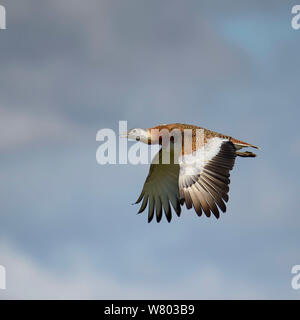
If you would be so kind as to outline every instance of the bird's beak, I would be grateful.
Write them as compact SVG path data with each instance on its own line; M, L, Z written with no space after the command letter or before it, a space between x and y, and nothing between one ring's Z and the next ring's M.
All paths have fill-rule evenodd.
M128 132L122 132L124 133L120 133L119 136L121 138L128 138Z

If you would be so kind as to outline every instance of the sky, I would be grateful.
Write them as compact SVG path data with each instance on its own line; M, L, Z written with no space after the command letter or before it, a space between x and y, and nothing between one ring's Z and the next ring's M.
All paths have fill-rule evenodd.
M300 215L298 207L300 144L299 122L300 112L299 104L300 32L291 28L291 9L298 1L192 0L99 0L56 0L32 1L0 0L7 12L7 29L0 32L0 264L6 268L6 290L0 290L0 299L300 299L300 291L291 288L291 268L300 263ZM180 218L175 215L170 225L164 217L161 223L148 224L146 213L137 216L138 207L131 205L138 197L149 169L147 165L99 165L96 160L96 151L100 144L96 139L97 131L105 127L117 130L120 120L127 120L129 127L149 128L158 124L178 122L194 124L261 146L256 159L239 158L231 175L230 198L226 212L219 219L200 217L192 210L184 209Z

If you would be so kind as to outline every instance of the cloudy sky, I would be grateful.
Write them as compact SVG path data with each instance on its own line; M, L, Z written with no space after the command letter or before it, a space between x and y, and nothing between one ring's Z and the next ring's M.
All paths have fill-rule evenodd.
M73 0L0 0L7 10L7 30L0 31L0 264L5 266L7 274L7 290L0 290L0 299L53 299L140 299L265 298L300 299L300 292L291 288L291 267L300 263L300 215L298 203L300 150L299 107L300 32L291 28L291 8L298 1L190 0L89 0L85 1ZM219 220L196 216L195 212L184 209L181 218L175 217L169 225L166 221L148 224L146 214L136 216L137 207L131 205L139 194L148 170L148 165L98 165L95 157L97 148L96 133L101 128L118 129L118 120L128 120L129 127L151 127L160 123L181 122L195 124L227 134L263 147L256 159L237 159L232 179L228 211Z

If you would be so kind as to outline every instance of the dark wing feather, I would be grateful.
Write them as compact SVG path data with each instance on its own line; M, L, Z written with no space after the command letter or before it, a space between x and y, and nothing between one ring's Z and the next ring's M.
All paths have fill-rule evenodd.
M168 164L163 164L158 160L161 159L162 153L161 149L156 155L153 160L150 167L149 173L144 184L141 194L136 203L140 203L142 200L142 204L138 213L144 212L148 204L148 222L152 222L155 212L157 222L160 222L162 218L162 211L164 210L167 221L170 222L172 218L171 204L177 215L180 216L181 212L178 181L179 179L179 165L174 163Z

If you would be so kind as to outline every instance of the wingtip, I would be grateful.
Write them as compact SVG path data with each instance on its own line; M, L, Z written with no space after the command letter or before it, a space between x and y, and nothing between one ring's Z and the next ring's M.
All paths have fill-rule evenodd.
M172 219L172 217L170 216L166 216L168 223L170 223Z

